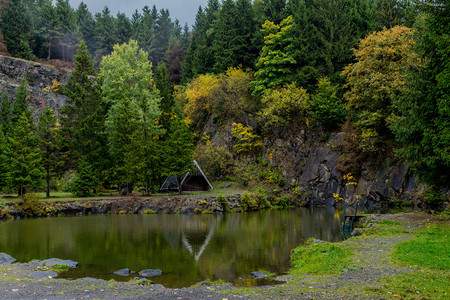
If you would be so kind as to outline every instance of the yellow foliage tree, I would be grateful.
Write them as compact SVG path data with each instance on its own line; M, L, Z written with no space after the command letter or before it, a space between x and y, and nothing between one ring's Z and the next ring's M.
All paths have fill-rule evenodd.
M400 94L406 92L406 84L405 79L406 73L412 66L417 66L420 62L412 48L414 44L413 31L405 26L395 26L395 27L370 34L360 42L359 47L354 52L356 62L347 66L342 73L348 80L346 86L348 90L344 96L348 103L348 108L354 124L361 130L369 145L381 134L389 133L386 124L386 119L395 109L391 101Z
M294 82L281 88L269 90L265 93L262 99L262 103L266 106L260 111L260 116L267 126L283 126L294 121L305 121L306 112L309 106L309 96L305 88L297 87Z
M263 146L263 144L258 135L253 132L253 128L249 126L246 126L240 123L232 123L232 135L236 140L236 144L235 142L234 148L238 154L244 154L249 155L257 153Z

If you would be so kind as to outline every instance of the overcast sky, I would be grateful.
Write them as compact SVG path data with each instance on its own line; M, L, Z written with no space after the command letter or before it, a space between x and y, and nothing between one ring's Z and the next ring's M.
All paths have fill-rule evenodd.
M104 0L69 0L69 2L75 10L82 1L87 5L90 12L94 14L101 11L106 5L114 15L119 11L125 13L129 18L136 9L141 12L143 7L146 5L151 8L155 4L158 10L164 8L169 10L172 20L178 19L182 26L186 21L189 25L193 25L195 21L195 17L199 6L205 7L207 0L146 0L148 1L140 0L112 0L108 1Z

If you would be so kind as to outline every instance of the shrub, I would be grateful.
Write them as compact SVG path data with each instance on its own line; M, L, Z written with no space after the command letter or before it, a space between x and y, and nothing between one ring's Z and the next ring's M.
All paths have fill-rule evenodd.
M198 208L195 208L194 210L194 214L202 214L202 209Z
M226 197L222 195L219 195L216 200L219 204L221 204L223 210L225 213L228 209L229 207L228 201Z
M247 191L240 197L239 202L240 206L242 207L243 211L253 211L258 209L258 204L255 198L250 192Z
M22 196L21 197L22 202L20 204L20 210L24 215L29 216L40 216L44 214L43 208L41 204L37 195L33 193L29 193Z

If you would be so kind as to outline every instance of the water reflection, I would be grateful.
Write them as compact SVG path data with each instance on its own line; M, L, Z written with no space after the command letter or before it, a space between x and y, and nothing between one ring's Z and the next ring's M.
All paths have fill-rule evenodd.
M177 287L188 286L205 279L216 280L221 279L229 282L246 281L251 271L264 270L280 274L287 271L289 267L289 256L291 249L305 242L308 238L313 237L329 241L337 241L342 238L340 232L341 212L330 208L306 208L287 211L276 210L241 214L209 215L119 215L57 218L25 220L0 224L0 252L6 252L21 261L54 257L76 260L80 263L80 267L61 276L75 278L87 276L108 279L129 280L113 274L117 269L126 268L137 271L148 268L164 270L162 275L151 279L168 287Z

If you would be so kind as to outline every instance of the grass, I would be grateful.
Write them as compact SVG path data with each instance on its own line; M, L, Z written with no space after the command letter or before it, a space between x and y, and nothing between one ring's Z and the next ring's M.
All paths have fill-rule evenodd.
M393 254L396 259L406 264L412 264L424 267L441 270L450 270L450 224L434 224L421 231L410 241L401 244L397 246Z
M348 267L351 263L350 258L352 254L352 250L345 248L342 244L332 243L320 243L316 244L305 245L295 248L291 256L293 269L290 272L294 274L304 273L313 274L337 274L342 272L344 268Z
M376 226L369 228L364 228L363 232L368 235L377 235L379 236L388 235L403 234L410 233L410 229L406 227L407 223L406 222L402 222L389 220L381 220L380 222L376 224Z

